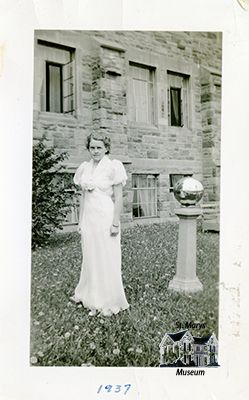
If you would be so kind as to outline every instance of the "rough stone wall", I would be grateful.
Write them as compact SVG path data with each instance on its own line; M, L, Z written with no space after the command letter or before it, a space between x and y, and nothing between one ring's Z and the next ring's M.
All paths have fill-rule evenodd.
M221 77L218 73L210 72L203 68L201 76L201 85L202 89L201 102L202 126L203 146L203 183L206 190L204 198L205 202L218 202L220 193L219 191L220 185L219 186L220 174L220 141L221 119Z
M105 39L127 48L131 47L150 52L153 54L166 54L169 58L182 57L187 61L193 61L197 64L208 66L221 70L221 34L214 32L176 32L154 31L85 31L91 36Z
M39 108L39 101L35 101L34 114L34 140L46 132L50 143L55 145L59 151L66 150L70 155L67 165L67 170L73 172L82 161L89 159L85 146L86 136L93 130L99 130L109 135L112 143L112 157L121 159L127 169L129 180L124 195L124 210L123 221L132 222L132 198L131 173L150 173L159 175L158 206L160 221L173 216L176 203L170 188L169 174L178 173L189 173L203 182L206 190L205 201L219 200L220 119L221 72L221 36L215 33L199 32L95 31L42 31L38 31L36 36L46 40L75 48L76 74L76 115L72 116L41 112ZM147 126L132 122L128 114L129 76L129 61L152 66L156 72L155 82L156 96L155 106L156 120L155 125ZM167 90L168 80L167 71L173 71L190 76L189 85L190 121L189 126L177 127L169 127ZM42 64L39 54L39 46L35 44L35 67ZM35 81L35 99L38 99L39 90L38 77Z
M93 71L95 55L95 49L91 41L87 35L82 36L81 32L73 31L37 31L35 38L35 42L34 63L35 67L34 86L34 105L33 134L34 142L45 134L48 140L48 145L55 145L59 152L66 151L70 154L67 163L67 170L73 172L79 163L89 157L85 147L86 136L91 132L93 120L92 116L93 106ZM75 49L76 74L75 79L76 83L75 90L75 115L69 115L57 113L43 112L40 105L41 88L44 84L41 79L45 80L45 61L41 56L41 45L37 44L37 39L41 39L49 43L55 43ZM39 73L38 77L37 71L44 71Z

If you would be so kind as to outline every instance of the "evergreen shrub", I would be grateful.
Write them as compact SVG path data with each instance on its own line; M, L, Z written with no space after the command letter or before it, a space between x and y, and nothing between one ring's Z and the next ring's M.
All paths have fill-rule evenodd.
M39 246L41 247L47 244L48 240L52 233L62 228L62 224L71 208L72 200L72 194L67 190L75 187L72 181L70 174L62 172L63 166L63 161L68 158L67 152L57 153L56 147L50 147L46 146L46 138L44 135L33 147L33 168L32 191L32 248Z

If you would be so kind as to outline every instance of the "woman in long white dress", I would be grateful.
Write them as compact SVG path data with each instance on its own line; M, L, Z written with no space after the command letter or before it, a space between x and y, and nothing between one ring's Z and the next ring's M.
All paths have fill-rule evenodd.
M75 294L71 299L77 302L82 302L84 306L90 310L89 315L95 315L98 311L104 316L115 314L129 307L124 291L121 274L120 218L120 214L122 207L122 187L126 184L127 176L123 164L118 160L110 160L108 156L110 148L110 139L99 134L90 134L87 139L87 147L91 156L90 162L83 162L76 171L74 178L74 183L82 187L82 194L80 204L79 230L81 235L83 259L80 278L79 282L75 290Z

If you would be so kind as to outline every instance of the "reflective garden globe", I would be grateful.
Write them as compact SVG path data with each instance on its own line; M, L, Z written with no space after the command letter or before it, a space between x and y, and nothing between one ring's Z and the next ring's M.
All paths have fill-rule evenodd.
M203 185L197 180L191 177L184 177L177 182L174 187L174 195L177 201L183 206L194 206L200 201L203 196L204 190Z

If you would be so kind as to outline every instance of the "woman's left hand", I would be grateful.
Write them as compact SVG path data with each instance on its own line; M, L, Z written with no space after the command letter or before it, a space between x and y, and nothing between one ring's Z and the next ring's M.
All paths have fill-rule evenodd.
M110 229L110 232L111 236L117 236L119 232L119 226L117 227L112 225Z

